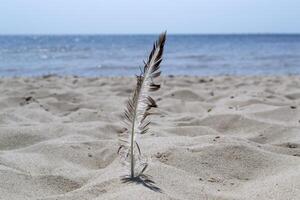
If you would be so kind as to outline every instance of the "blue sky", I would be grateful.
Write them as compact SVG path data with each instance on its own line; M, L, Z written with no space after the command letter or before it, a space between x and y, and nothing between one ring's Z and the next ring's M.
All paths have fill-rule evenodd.
M150 0L152 1L144 0L2 0L0 4L0 34L99 34L116 33L120 34L127 33L157 33L167 29L169 33L300 33L300 0Z

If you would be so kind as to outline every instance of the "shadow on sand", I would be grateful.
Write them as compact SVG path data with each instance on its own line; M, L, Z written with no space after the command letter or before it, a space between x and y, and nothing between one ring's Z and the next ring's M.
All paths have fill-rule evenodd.
M131 183L140 184L149 189L156 192L162 193L162 190L158 187L156 186L154 181L150 179L152 178L151 176L143 174L133 178L130 176L122 176L121 179L122 183Z

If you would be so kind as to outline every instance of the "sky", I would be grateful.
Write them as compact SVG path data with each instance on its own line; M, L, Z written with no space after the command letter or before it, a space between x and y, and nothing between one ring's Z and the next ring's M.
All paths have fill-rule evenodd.
M0 34L112 34L148 34L161 32L166 30L170 33L180 34L184 33L193 34L201 34L214 33L218 34L227 33L300 33L300 0L150 0L44 0L1 0L0 5Z

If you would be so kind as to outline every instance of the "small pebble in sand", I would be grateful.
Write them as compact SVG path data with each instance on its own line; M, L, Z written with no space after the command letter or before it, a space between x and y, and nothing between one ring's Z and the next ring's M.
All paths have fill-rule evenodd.
M288 143L287 146L289 148L297 148L297 145L296 144Z
M200 83L204 83L208 82L204 79L199 79L198 83L199 82Z
M156 158L161 158L162 154L159 152L158 151L155 155Z
M206 181L211 182L220 182L220 180L216 178L212 178L214 177L210 178Z
M25 101L29 101L33 99L33 97L29 96L30 97L25 97Z

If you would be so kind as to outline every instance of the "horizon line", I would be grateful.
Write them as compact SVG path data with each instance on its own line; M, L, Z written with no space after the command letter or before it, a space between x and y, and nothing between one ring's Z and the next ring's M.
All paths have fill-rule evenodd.
M48 35L55 36L72 36L89 35L93 36L94 35L117 35L115 36L122 35L156 35L161 33L162 32L159 32L155 33L0 33L0 36L50 36ZM168 35L300 35L300 32L250 32L248 33L244 32L220 33L215 33L211 32L213 33L168 33Z

